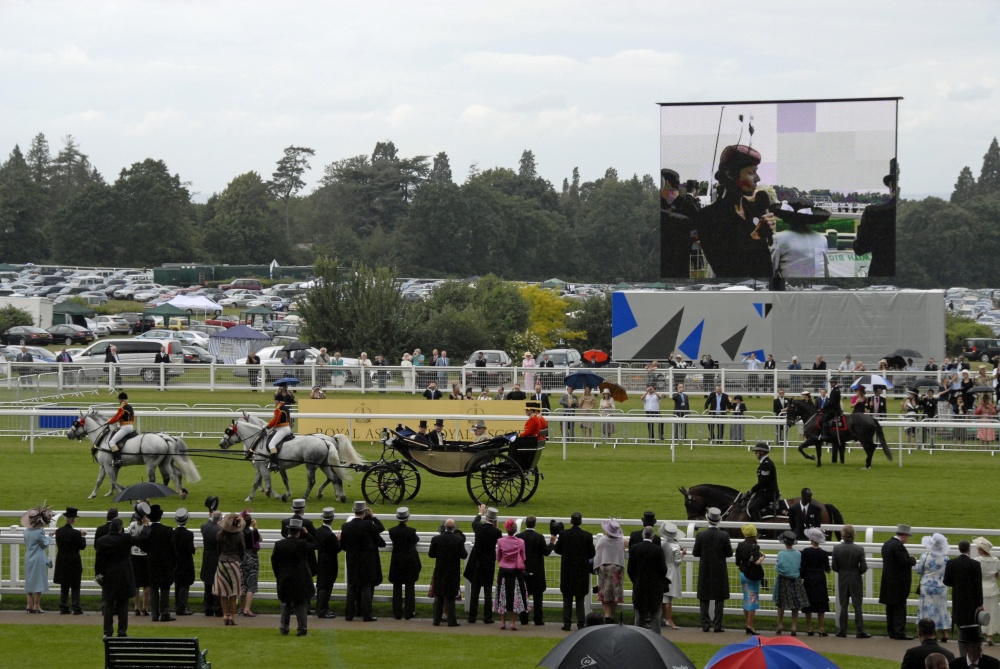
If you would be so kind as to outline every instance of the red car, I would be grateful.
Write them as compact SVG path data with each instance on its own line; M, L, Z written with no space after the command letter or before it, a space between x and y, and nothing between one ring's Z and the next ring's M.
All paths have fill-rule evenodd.
M236 316L228 315L221 315L214 318L205 320L205 325L212 325L225 327L227 329L239 324L239 320Z

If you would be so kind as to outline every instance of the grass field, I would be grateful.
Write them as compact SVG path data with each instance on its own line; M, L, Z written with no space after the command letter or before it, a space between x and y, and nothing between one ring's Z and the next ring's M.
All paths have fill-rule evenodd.
M373 643L372 632L354 631L311 630L306 638L280 637L276 630L255 630L254 634L217 627L172 627L168 630L155 631L147 636L197 636L202 648L209 650L208 658L215 667L274 666L310 669L335 666L341 669L400 669L412 667L434 667L438 669L530 669L554 647L558 640L544 638L520 638L498 633L473 636L413 632L378 635L377 645ZM39 652L39 636L24 633L27 629L40 630L38 626L0 625L0 642L6 658L17 658L16 666L22 669L47 669L64 666L98 667L104 659L99 629L72 625L45 625L43 652ZM898 662L830 654L830 658L842 669L887 669L898 666ZM678 645L699 667L703 666L720 647L708 644L682 644Z

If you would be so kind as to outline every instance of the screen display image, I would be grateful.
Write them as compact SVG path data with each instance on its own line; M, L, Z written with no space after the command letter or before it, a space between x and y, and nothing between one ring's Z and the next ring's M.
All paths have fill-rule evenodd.
M661 227L661 273L664 278L752 278L891 277L895 275L895 219L899 172L896 155L898 98L660 104Z

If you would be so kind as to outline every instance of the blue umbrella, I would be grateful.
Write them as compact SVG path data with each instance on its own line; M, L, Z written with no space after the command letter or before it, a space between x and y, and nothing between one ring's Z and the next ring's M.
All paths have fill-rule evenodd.
M838 669L837 665L810 648L798 639L785 637L765 638L754 636L749 640L724 647L715 654L705 666L705 669Z
M274 382L273 386L290 385L297 385L301 382L298 378L292 377L284 377Z
M579 389L587 387L596 388L604 381L604 378L592 372L586 371L580 371L567 375L564 380L564 385L571 388Z

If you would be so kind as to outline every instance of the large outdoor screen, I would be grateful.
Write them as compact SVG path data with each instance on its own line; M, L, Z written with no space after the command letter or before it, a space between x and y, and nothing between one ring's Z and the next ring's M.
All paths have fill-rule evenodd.
M899 98L660 104L661 226L661 273L664 278L758 278L891 277L895 275L895 214L898 195L897 112Z

